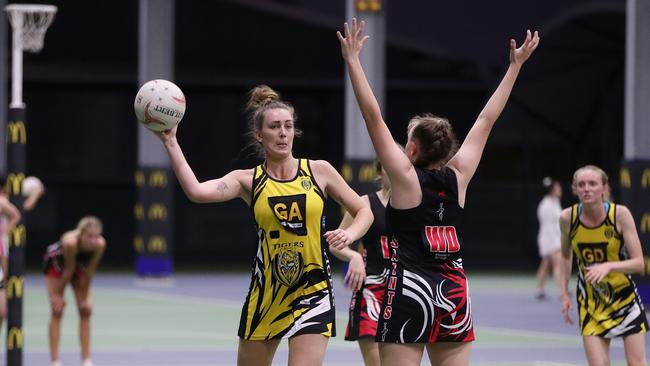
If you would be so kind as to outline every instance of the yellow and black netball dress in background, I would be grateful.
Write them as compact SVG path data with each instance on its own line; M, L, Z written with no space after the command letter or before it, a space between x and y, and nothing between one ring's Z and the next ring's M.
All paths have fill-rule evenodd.
M579 220L582 204L572 205L571 228L570 234L572 247L577 259L578 269L577 297L580 323L582 335L589 336L597 336L609 338L639 333L645 333L648 327L643 305L638 295L635 284L630 275L620 272L610 272L602 281L595 285L586 282L584 276L586 267L599 263L626 260L627 256L624 245L624 239L616 229L615 217L616 213L616 203L605 203L606 218L598 227L587 227Z
M269 176L262 165L255 167L251 204L257 228L258 240L258 251L254 262L250 288L242 313L238 336L248 340L261 340L274 339L304 334L322 334L326 336L334 336L334 305L326 247L321 240L325 219L324 211L325 197L314 178L307 159L298 159L299 168L295 178L284 181L276 180Z

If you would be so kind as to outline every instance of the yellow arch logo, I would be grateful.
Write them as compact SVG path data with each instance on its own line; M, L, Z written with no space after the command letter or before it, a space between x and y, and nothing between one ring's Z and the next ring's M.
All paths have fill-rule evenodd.
M17 298L21 298L23 293L24 280L24 276L15 277L17 276L11 276L7 281L6 287L7 291L7 299L11 299L15 297Z
M24 225L20 224L11 230L9 237L9 247L13 246L18 247L22 245L26 242L26 229Z
M381 11L382 7L382 3L381 0L356 0L355 3L356 10L359 12L377 12Z
M631 188L631 179L630 172L628 168L622 168L620 172L620 183L622 188Z
M7 350L13 350L14 348L18 348L22 349L23 347L23 332L21 328L16 327L12 327L8 332L7 339Z
M374 164L362 164L360 167L358 174L358 181L362 183L366 183L371 182L374 180L375 176L375 171Z
M644 189L649 187L650 185L650 169L644 169L642 176L641 185Z
M145 185L145 175L143 171L139 170L138 169L135 173L134 177L135 183L137 187L141 187Z
M135 236L133 240L133 242L134 248L137 253L140 253L144 251L144 242L141 236Z
M143 205L140 203L138 203L134 205L134 215L137 220L143 220L145 215L144 212L145 211Z
M640 227L640 231L641 233L645 233L650 231L650 213L644 213L641 218Z
M167 248L166 239L162 236L152 236L149 240L147 246L147 251L150 253L165 253L167 252Z
M9 173L6 178L5 189L7 196L18 196L22 194L22 187L25 176L23 173Z
M165 220L167 217L168 213L165 205L161 203L155 203L150 206L148 210L148 216L149 220Z
M150 173L148 182L150 187L162 188L167 186L168 181L166 172L163 170L155 170Z
M18 144L16 143L25 144L26 142L27 134L25 125L23 121L9 121L7 124L7 140L9 143Z
M348 183L352 181L353 174L352 171L351 165L347 163L343 165L341 169L341 174L342 176Z

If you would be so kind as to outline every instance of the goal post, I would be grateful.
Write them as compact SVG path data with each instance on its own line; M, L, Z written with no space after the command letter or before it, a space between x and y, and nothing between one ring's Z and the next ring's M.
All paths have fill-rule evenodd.
M28 136L27 132L25 104L22 99L23 69L23 51L38 53L43 46L45 32L53 20L58 8L52 5L28 4L9 4L4 8L9 18L12 29L12 73L11 100L9 106L6 135L7 151L7 168L6 191L10 201L22 211L23 196L22 188L26 170L26 147ZM18 366L23 366L23 347L24 343L23 326L23 311L25 248L27 241L27 237L24 214L20 221L9 234L9 240L8 267L3 279L6 287L7 303L7 336L6 340L7 358L7 365Z

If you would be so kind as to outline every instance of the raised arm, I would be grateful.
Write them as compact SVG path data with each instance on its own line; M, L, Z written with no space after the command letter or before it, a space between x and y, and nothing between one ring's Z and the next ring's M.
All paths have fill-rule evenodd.
M253 170L236 170L229 173L221 178L209 180L205 182L199 182L188 163L176 138L177 126L170 130L163 132L157 134L162 141L170 159L172 167L185 193L190 200L197 203L218 202L223 202L231 200L238 197L250 204L250 192L252 181Z
M359 57L361 49L369 37L362 34L366 23L362 21L358 23L353 17L351 31L347 23L344 23L344 35L338 32L336 33L341 45L342 55L346 63L351 83L369 134L378 158L386 171L392 184L393 190L393 198L400 200L400 192L407 192L420 191L416 173L413 166L407 157L395 143L393 137L383 119L379 105L373 93L363 70Z
M567 208L562 211L559 222L561 235L561 249L563 261L560 265L559 276L560 289L562 305L562 313L566 323L573 324L573 321L568 312L572 309L572 305L568 289L568 282L571 271L571 259L572 255L570 238L571 214L571 208Z
M478 166L491 129L504 108L509 97L517 77L523 64L530 56L537 47L540 39L536 30L533 35L528 29L525 41L521 47L517 48L515 40L510 39L510 63L507 71L499 85L482 110L458 151L447 165L456 171L459 187L459 200L462 206L464 202L465 192L470 181Z
M345 228L340 228L324 233L324 237L330 246L339 249L346 247L355 241L360 239L367 231L373 220L373 215L369 207L366 206L360 196L352 190L341 176L327 161L321 160L311 161L311 166L317 181L321 184L326 193L333 198L350 214L353 219L349 226Z

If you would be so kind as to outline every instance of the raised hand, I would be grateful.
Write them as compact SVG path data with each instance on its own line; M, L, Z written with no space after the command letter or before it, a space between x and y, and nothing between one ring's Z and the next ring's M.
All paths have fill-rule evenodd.
M518 48L516 46L516 41L513 39L510 40L510 63L513 64L521 65L527 60L537 47L539 43L540 38L536 30L532 35L530 30L527 30L526 34L526 38L523 44Z
M155 134L160 138L163 143L166 143L171 141L175 139L178 126L178 124L176 125L170 129L165 131L157 132L151 131Z
M369 36L364 36L363 33L365 26L365 21L357 22L357 18L352 18L352 26L350 30L347 22L344 23L344 35L342 35L340 31L337 31L337 36L341 44L341 49L342 55L345 60L348 60L353 57L357 57L366 41L368 40Z

